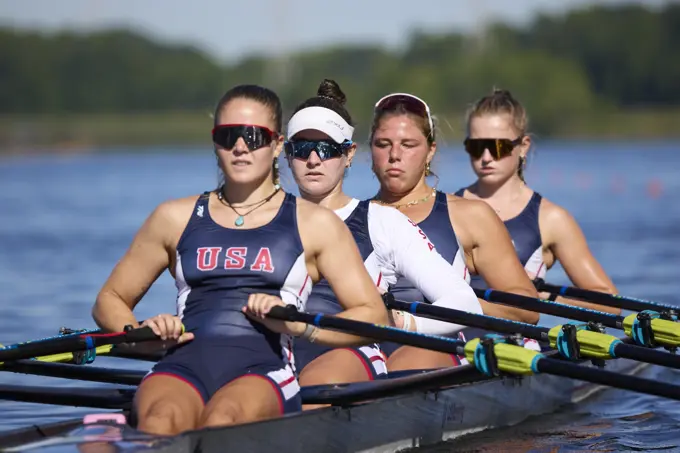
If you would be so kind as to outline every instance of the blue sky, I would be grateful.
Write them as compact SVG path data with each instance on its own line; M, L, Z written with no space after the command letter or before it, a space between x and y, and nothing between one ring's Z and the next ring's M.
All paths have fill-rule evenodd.
M29 0L0 0L0 24L24 28L52 30L68 29L87 30L116 26L136 29L159 39L193 44L223 60L235 59L254 51L270 53L321 46L333 43L370 42L396 47L403 43L413 30L437 31L446 30L474 31L490 20L501 19L515 23L527 22L539 12L558 12L588 4L642 3L629 0L413 0L345 0L339 3L320 0ZM645 4L655 6L666 4L669 0L644 0Z

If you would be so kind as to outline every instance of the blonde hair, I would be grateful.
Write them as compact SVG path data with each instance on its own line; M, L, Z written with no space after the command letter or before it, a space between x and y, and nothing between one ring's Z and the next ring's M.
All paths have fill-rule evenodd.
M508 115L511 119L513 127L516 129L521 138L528 134L528 117L525 109L521 103L507 90L498 89L494 88L491 94L483 97L473 104L468 110L466 116L466 126L469 135L470 123L473 118L489 115ZM517 173L520 179L524 182L524 169L526 165L526 158L520 155Z

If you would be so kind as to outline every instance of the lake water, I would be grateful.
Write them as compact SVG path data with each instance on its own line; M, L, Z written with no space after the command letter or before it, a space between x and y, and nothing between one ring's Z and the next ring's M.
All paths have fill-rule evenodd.
M76 328L94 327L90 312L96 294L142 222L155 206L166 199L195 194L215 187L217 174L213 153L206 150L111 150L104 154L0 157L0 341L3 345L56 334L61 326ZM570 210L582 227L592 249L622 294L677 304L677 285L680 274L680 206L674 197L680 190L680 146L671 142L540 142L528 163L527 182L546 197ZM561 451L596 448L645 450L680 445L672 434L680 422L680 410L675 402L618 391L607 391L590 403L526 426L512 432L519 452L559 446ZM82 414L87 410L0 401L0 430ZM441 178L439 188L451 193L474 179L466 156L459 148L440 151L433 168ZM173 279L166 273L159 279L136 309L139 319L161 312L173 312L176 294ZM368 152L358 155L344 185L348 194L363 198L374 195L378 185L370 170ZM71 385L97 385L50 378L3 373L0 383L64 386ZM99 357L99 365L146 369L149 364ZM652 368L649 372L654 379L677 380L674 372ZM569 282L558 265L548 275L548 282L565 283ZM284 188L293 189L293 182L282 161ZM478 448L481 440L469 439L470 450ZM508 450L512 444L505 435L503 447ZM553 324L556 320L542 317L542 324ZM494 438L484 434L482 439L493 444ZM528 448L523 433L532 440ZM451 444L440 451L451 451Z

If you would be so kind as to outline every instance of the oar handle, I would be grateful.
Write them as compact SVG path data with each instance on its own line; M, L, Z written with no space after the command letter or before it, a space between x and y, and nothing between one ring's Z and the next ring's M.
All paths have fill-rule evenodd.
M160 338L153 332L153 330L149 326L145 326L137 328L133 328L130 324L124 328L124 340L119 343L131 343L147 341L152 341ZM109 344L120 344L118 343L106 343ZM184 332L184 328L182 325L182 332Z
M453 354L464 354L464 343L459 340L441 336L427 335L415 332L408 332L394 327L372 324L319 313L310 314L298 311L292 304L285 307L281 306L273 307L266 316L270 318L294 322L301 322L319 327L381 341L386 341Z
M548 283L540 278L534 279L534 284L538 291L548 292L562 296L571 297L602 305L620 308L632 311L642 311L646 310L663 311L672 311L677 313L680 307L655 302L636 298L583 289L570 286L560 286Z
M267 317L284 321L295 322L299 322L310 323L304 320L302 315L307 314L299 312L295 306L291 304L284 306L273 306L267 315Z

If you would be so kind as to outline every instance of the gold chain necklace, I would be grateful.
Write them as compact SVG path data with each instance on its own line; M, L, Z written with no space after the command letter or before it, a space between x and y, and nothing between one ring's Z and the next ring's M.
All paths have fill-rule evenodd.
M374 196L373 200L377 201L379 204L393 207L399 210L399 209L412 206L418 204L428 201L431 197L435 196L437 191L435 186L433 187L431 192L423 198L411 201L406 203L393 205L393 204L385 202L379 199L378 195Z
M237 227L242 227L245 222L245 217L252 212L265 204L269 201L279 192L280 188L276 188L275 191L264 199L257 202L241 206L239 208L255 206L244 214L239 213L233 205L228 201L223 193L223 188L217 192L217 196L220 201L234 211L238 216L235 220L233 224Z

